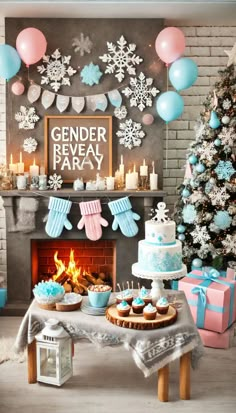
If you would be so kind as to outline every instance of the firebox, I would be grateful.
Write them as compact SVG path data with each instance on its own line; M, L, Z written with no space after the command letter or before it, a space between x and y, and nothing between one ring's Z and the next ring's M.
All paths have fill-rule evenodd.
M31 240L31 257L32 279L32 288L40 281L52 279L64 286L66 292L74 291L75 293L86 294L89 285L105 284L110 285L114 289L116 281L116 240L99 240L95 242L87 240L34 240Z

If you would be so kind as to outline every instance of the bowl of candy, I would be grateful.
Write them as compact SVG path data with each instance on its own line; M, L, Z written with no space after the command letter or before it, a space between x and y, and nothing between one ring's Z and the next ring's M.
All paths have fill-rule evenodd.
M92 285L88 287L88 296L90 305L93 307L99 308L106 307L108 303L111 293L112 288L110 286L106 285Z
M65 295L65 291L62 285L54 281L50 280L48 281L43 281L34 286L33 293L35 298L37 302L40 306L55 306L56 303L61 301Z

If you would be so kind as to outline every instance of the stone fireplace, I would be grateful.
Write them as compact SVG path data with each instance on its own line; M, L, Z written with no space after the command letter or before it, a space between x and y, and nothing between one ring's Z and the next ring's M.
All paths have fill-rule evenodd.
M3 198L6 215L7 237L7 304L2 313L9 315L23 315L32 299L32 288L39 281L55 272L54 253L58 250L58 258L67 263L71 248L75 253L75 261L82 267L82 271L86 271L94 277L98 277L101 272L110 280L114 291L117 287L117 283L127 286L127 281L133 281L136 287L139 280L133 277L131 273L131 265L137 261L138 241L144 237L144 221L150 218L150 211L166 194L162 191L88 191L78 192L64 189L57 192L49 191L35 193L28 191L2 191L0 194ZM78 202L100 198L102 206L102 216L109 222L109 226L103 229L103 234L101 240L89 242L84 231L78 231L77 226L80 216ZM138 213L141 218L138 222L139 232L134 238L128 238L123 235L120 230L112 231L113 218L107 205L110 200L119 198L129 196L134 211ZM74 227L71 231L64 230L59 238L53 239L46 234L44 219L48 212L48 204L50 195L72 200L73 204L68 218ZM38 209L35 215L35 228L32 232L15 231L15 222L21 197L35 197L39 200Z

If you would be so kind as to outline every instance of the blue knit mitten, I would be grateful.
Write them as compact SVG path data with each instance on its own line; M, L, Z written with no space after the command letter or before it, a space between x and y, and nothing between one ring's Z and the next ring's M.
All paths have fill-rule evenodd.
M55 238L60 236L63 230L64 226L67 230L71 230L72 229L72 225L68 219L67 220L67 215L70 211L72 203L73 202L69 201L59 198L54 197L50 197L48 208L50 211L48 216L47 223L45 228L46 232L50 237Z
M131 237L135 236L138 232L138 227L135 221L140 219L140 216L136 213L132 211L132 206L128 197L123 198L109 202L108 205L112 214L114 217L112 228L115 232L119 226L121 231L126 237Z

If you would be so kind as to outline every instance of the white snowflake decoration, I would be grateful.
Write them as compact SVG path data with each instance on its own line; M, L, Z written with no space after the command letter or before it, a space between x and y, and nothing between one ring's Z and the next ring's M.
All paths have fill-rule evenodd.
M116 73L115 76L119 82L123 82L122 81L125 77L125 71L130 75L136 75L136 70L135 65L138 65L144 60L140 57L133 53L135 52L136 46L134 43L128 44L126 40L122 34L116 45L111 42L107 42L108 53L98 57L105 63L107 63L105 73L109 74Z
M203 245L204 244L210 239L210 234L209 236L208 231L206 227L207 226L204 226L196 225L194 230L191 233L191 234L193 238L193 243L199 243Z
M230 198L230 195L226 192L226 188L224 187L220 187L215 186L211 192L207 195L210 197L212 205L217 205L224 206L228 198Z
M127 114L127 108L123 105L120 107L115 108L114 113L115 117L121 120L125 118L126 118Z
M195 125L194 127L196 139L199 140L203 137L202 136L206 135L206 133L205 124L200 120L198 120Z
M41 77L41 84L50 85L52 89L56 92L59 90L62 85L70 86L71 85L69 77L73 76L77 71L70 66L71 56L62 56L59 50L57 48L51 56L47 55L43 57L43 61L46 65L37 66L37 69L40 74L46 74Z
M157 208L155 209L155 213L157 213L153 216L152 220L157 222L158 223L166 222L169 221L167 214L169 211L170 210L166 209L166 204L164 202L160 202L157 204Z
M236 253L236 235L234 234L231 235L227 234L226 238L222 242L223 246L224 244L224 249L226 253L231 253L235 255Z
M201 160L205 160L212 161L212 160L214 156L217 152L216 148L215 147L213 142L204 141L198 149L198 154L200 154L200 158Z
M124 122L126 123L120 123L120 130L117 131L116 134L120 139L119 138L119 143L130 149L134 148L132 147L137 147L141 145L142 140L145 136L145 134L140 123L135 122L131 119L129 119Z
M56 190L60 189L63 183L63 181L61 175L57 175L55 172L52 176L51 174L48 181L49 187L51 189Z
M30 153L35 152L37 148L38 143L35 138L29 137L31 138L28 138L24 139L23 148L25 152Z
M73 40L72 47L74 47L74 50L76 53L79 52L81 57L83 57L85 53L86 53L90 54L93 46L93 44L89 37L90 36L85 36L84 33L80 33L79 37L75 37Z
M40 118L36 113L36 111L34 107L30 107L28 108L24 106L20 106L20 111L15 114L15 118L18 123L19 121L19 129L23 129L30 130L35 128L36 121L37 122L38 122Z
M153 103L151 98L154 97L160 92L156 87L152 87L153 79L151 78L146 78L142 71L137 78L130 78L130 86L125 88L122 92L126 97L130 99L130 106L138 107L141 112L147 107L151 107Z
M228 99L224 99L223 102L222 107L223 105L223 109L228 110L232 105L231 101L227 98Z
M209 250L209 245L204 243L204 244L201 245L200 249L197 250L198 257L202 259L205 259L207 257Z
M204 202L204 198L205 198L203 194L199 191L192 191L194 192L190 195L189 199L192 204L194 204L199 201L200 201Z
M218 136L221 140L222 144L225 145L233 146L235 141L236 141L236 134L233 127L227 128L228 127L223 127L220 134Z

